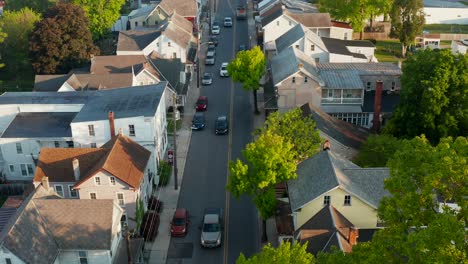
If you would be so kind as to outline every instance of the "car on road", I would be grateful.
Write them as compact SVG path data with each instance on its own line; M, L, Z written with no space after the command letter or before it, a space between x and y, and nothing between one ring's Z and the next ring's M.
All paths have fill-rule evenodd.
M230 17L225 17L224 20L224 27L232 27L233 23L232 22L232 18Z
M206 96L199 96L198 100L197 98L195 109L196 107L196 111L206 111L208 106L208 97Z
M205 125L205 114L202 112L196 112L193 117L191 129L194 130L200 130L204 129Z
M212 73L206 72L205 72L202 78L202 84L205 85L211 85L213 81L213 77Z
M228 120L226 116L218 116L215 122L215 133L216 135L227 134L229 130Z
M216 56L216 49L214 45L209 45L207 51L207 56L212 55L212 56Z
M227 62L223 62L221 65L220 70L220 76L223 77L228 77L229 75L227 68L228 64Z
M217 247L221 245L222 233L223 210L220 208L207 208L204 213L202 229L201 236L201 244L203 247L212 248Z
M205 65L214 65L215 63L215 56L212 54L207 54L206 58L205 59Z
M239 46L238 51L243 51L247 50L247 46L243 44L242 44L240 45Z
M188 211L184 208L177 208L175 212L171 222L170 221L171 227L170 225L171 236L175 237L180 236L184 236L187 234L188 230L189 220L189 216Z
M210 36L209 41L208 40L209 45L212 44L215 46L219 45L218 44L218 40L217 36Z
M219 23L215 21L216 22L213 22L211 29L211 33L214 35L219 35L220 33L220 28Z

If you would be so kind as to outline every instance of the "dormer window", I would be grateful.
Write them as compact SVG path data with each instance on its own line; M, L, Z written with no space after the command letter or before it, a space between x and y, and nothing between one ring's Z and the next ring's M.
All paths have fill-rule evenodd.
M292 82L295 83L296 79L296 77L292 77Z
M371 91L371 82L367 82L366 89L367 91Z
M315 45L313 43L311 46L311 51L314 51L315 49Z
M306 76L305 75L304 82L308 82L308 77Z
M394 81L392 81L391 90L391 91L395 91L396 86L396 82Z
M300 47L300 45L295 45L295 46L298 50Z
M344 200L344 205L347 206L351 206L351 195L345 195Z

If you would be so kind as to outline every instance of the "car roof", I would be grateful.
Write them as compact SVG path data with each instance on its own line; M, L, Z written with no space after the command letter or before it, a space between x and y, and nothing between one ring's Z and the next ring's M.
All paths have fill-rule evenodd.
M200 96L199 95L198 100L206 100L209 98L206 96Z
M220 65L223 66L227 66L229 64L226 62L224 62Z
M227 121L227 117L225 116L219 116L218 115L217 120L222 121Z
M214 224L219 223L219 216L215 214L206 214L204 217L204 223L207 224L212 223Z
M175 211L174 216L174 217L179 218L185 217L187 213L187 210L184 208L179 208Z

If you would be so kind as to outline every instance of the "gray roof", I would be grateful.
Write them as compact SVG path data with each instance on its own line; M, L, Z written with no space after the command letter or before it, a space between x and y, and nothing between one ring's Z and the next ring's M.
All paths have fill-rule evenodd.
M363 89L364 87L358 71L354 70L344 70L332 71L327 70L325 71L320 71L320 75L321 79L325 82L325 87L331 89Z
M283 3L279 2L272 7L264 13L261 16L261 21L262 27L264 27L282 15L283 15L283 9L282 4Z
M34 91L57 91L69 77L69 75L67 74L62 74L60 75L35 75Z
M161 34L161 30L138 30L120 31L119 34L117 46L117 51L140 51L147 47L151 43L158 38Z
M332 27L331 19L329 13L306 13L286 12L287 15L297 21L301 24L309 28L321 27L324 28Z
M321 104L320 107L321 110L327 113L362 113L362 108L360 104Z
M400 101L400 95L395 93L389 94L387 94L384 90L382 94L381 112L386 113L392 113L396 108ZM375 90L371 91L366 91L364 95L364 103L362 107L362 111L370 113L374 112Z
M0 105L13 104L72 104L84 104L81 110L71 122L81 122L107 119L109 110L115 113L116 118L122 118L138 116L154 116L160 101L162 95L167 85L167 82L161 82L157 84L122 88L91 91L61 92L6 92L0 96Z
M167 59L163 58L151 57L151 61L156 68L159 72L162 79L166 80L173 89L180 95L186 95L190 78L190 73L185 73L185 67L183 63L178 59ZM186 76L186 82L181 84L180 79L180 75L183 71Z
M53 137L72 137L70 124L77 114L76 112L20 112L15 117L1 137L4 138L30 138Z
M401 70L396 63L391 63L318 63L317 66L320 71L331 70L331 71L342 70L357 70L362 75L401 75Z
M319 83L322 83L322 81L319 77L318 71L314 60L306 55L301 51L293 47L290 47L275 56L271 59L271 67L273 83L275 86L280 82L284 80L294 74L300 71L312 78Z
M305 33L301 24L298 24L292 28L282 35L275 40L275 42L276 48L278 53L282 52L285 49L289 47L294 43L305 36Z
M363 54L350 52L347 46L368 47L376 47L369 41L361 41L345 40L323 37L321 38L328 51L331 53L344 55L353 56L353 57L366 59L367 57Z
M468 8L468 7L463 1L455 0L424 0L424 7L430 7L449 8Z
M350 161L338 157L330 151L321 151L321 152L299 164L297 170L298 178L288 181L289 198L292 210L295 211L327 192L337 187L341 188L345 191L357 197L371 206L377 208L382 197L389 194L384 188L384 179L389 177L389 172L388 168L361 168Z
M150 5L147 5L137 9L131 11L128 16L132 19L133 18L144 16L147 16L155 9L156 5L152 4L148 4Z

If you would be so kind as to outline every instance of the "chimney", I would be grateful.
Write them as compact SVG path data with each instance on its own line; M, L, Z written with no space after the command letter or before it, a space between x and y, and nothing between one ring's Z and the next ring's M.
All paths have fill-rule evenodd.
M359 235L359 230L357 228L353 227L351 227L349 231L349 242L351 246L353 246L357 244L357 242Z
M111 139L115 137L115 128L114 119L114 115L113 111L109 111L108 116L110 127L110 129Z
M49 184L49 180L47 176L44 176L41 181L41 184L46 191L48 191L50 186Z
M329 140L328 139L326 140L325 141L323 145L323 151L330 150L331 144Z
M118 135L123 135L123 129L121 128L119 128L118 133Z
M75 179L77 181L79 181L80 177L80 175L79 160L76 158L75 157L72 161L73 170Z
M379 132L380 130L381 107L382 102L382 98L383 82L381 81L377 81L376 86L375 96L374 103L373 125L373 129L375 132Z

